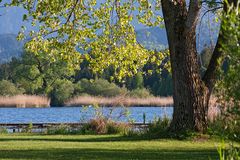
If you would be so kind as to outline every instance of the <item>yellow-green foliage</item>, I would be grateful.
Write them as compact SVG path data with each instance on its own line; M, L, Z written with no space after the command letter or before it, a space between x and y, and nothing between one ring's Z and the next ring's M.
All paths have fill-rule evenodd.
M160 15L154 13L158 13L160 9L160 1L149 2L148 0L144 1L135 0L131 1L125 1L105 0L102 4L95 0L83 0L79 1L67 0L47 0L34 2L36 0L12 0L9 5L16 6L23 6L29 13L23 16L24 21L25 20L31 21L34 28L37 24L38 26L27 35L33 38L26 44L27 51L37 54L48 53L51 61L55 61L59 57L67 61L70 61L70 67L79 67L79 64L83 58L87 58L89 61L93 71L96 73L102 73L104 69L110 66L113 66L115 70L114 75L121 81L125 75L130 76L137 73L137 69L144 65L151 56L153 52L148 52L137 42L133 22L134 19L138 19L142 23L149 26L153 26L160 25L163 21ZM24 39L26 27L22 27L22 29L18 36L18 39ZM133 12L138 12L137 16Z

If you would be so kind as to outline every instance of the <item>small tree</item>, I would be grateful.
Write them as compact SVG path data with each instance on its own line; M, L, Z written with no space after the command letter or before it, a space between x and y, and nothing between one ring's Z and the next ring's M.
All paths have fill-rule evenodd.
M73 95L74 91L74 86L72 82L68 80L64 79L63 80L59 79L54 83L53 88L50 93L51 103L52 106L60 106L64 105L64 102L69 99Z
M3 96L12 96L16 95L25 93L24 92L24 89L20 88L18 88L15 86L16 85L6 80L2 80L1 82L0 80L0 95Z

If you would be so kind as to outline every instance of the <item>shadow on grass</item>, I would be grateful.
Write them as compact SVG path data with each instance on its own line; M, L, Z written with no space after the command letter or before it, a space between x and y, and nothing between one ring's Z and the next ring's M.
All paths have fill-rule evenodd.
M217 159L217 154L215 150L205 150L201 149L197 150L193 149L189 150L169 150L163 149L159 150L156 148L151 150L147 149L131 150L103 149L99 148L81 149L61 148L61 149L55 148L57 149L39 150L0 150L0 159L26 159L24 160L32 159L41 160L52 159L56 160L87 159L114 160L118 160L141 159L150 159L173 160L185 160L189 159L194 160L208 160L209 158L213 159Z
M139 136L135 136L131 137L125 136L109 136L105 137L105 136L98 135L98 137L82 138L75 137L73 138L65 138L53 137L49 138L42 136L44 137L23 137L15 138L14 136L12 137L6 137L4 138L0 137L0 141L54 141L71 142L111 142L116 141L120 142L129 141L136 141L151 140L160 139L158 138L147 137Z

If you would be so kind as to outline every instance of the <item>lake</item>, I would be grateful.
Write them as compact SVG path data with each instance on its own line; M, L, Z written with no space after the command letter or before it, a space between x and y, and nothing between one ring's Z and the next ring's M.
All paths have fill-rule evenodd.
M91 106L87 107L61 107L39 108L0 108L0 123L68 123L85 122L93 118L97 114L104 115L113 119L117 121L121 121L125 122L130 120L136 122L143 122L143 114L146 113L146 122L152 121L157 117L162 117L166 116L168 117L172 117L173 109L172 107L131 107L127 108L119 107L101 107L97 109Z

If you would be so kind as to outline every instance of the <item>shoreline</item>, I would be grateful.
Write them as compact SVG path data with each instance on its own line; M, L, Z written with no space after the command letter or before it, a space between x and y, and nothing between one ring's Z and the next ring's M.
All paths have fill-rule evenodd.
M52 106L42 107L36 106L38 107L30 106L24 107L8 106L0 106L0 109L7 108L23 108L21 109L28 108L57 108L72 107L84 107L88 106L89 107L94 107L91 105L73 105L71 106ZM101 107L111 108L116 107L125 107L130 108L134 107L145 108L143 107L148 108L149 106L149 108L153 107L151 108L169 108L174 106L170 105L164 106L159 106L143 105L142 106L140 105L137 106L135 105L131 106L98 106Z
M171 97L149 97L143 98L129 97L123 96L111 97L107 97L85 96L80 96L74 97L65 102L64 105L60 106L51 106L50 103L50 99L46 97L42 96L32 95L19 95L15 96L11 96L9 97L5 96L0 96L0 108L39 108L70 107L81 107L90 106L95 107L93 106L102 107L173 107L173 98ZM210 101L209 106L215 106L215 107L219 105L215 97L211 97Z

